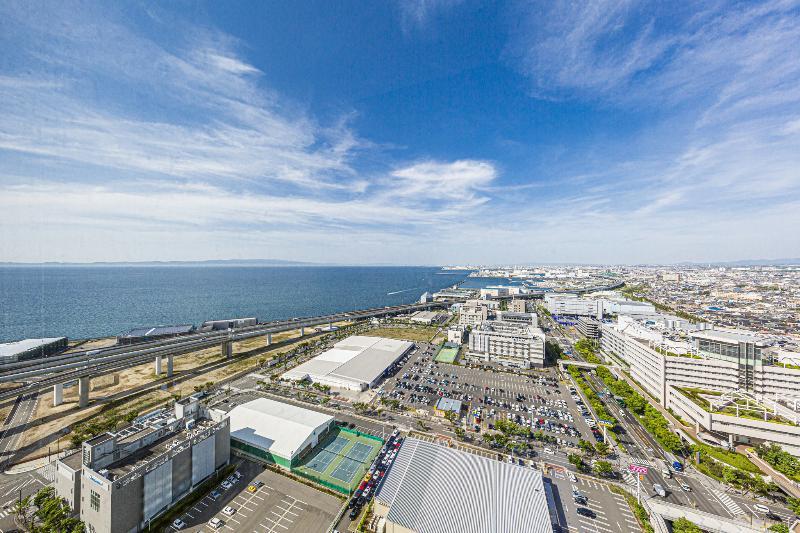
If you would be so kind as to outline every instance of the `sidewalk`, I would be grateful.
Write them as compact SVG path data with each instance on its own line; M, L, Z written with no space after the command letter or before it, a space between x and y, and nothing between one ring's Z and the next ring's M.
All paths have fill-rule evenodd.
M73 452L74 450L61 451L59 454L53 454L49 457L44 457L23 463L17 464L4 471L4 473L12 475L25 473L40 469Z

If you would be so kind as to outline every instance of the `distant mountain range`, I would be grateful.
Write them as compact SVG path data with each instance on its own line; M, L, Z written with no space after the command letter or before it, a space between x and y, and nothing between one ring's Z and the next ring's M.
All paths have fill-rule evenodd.
M741 266L789 266L800 265L800 258L787 258L783 259L755 259L745 260L725 261L703 262L683 262L675 264L678 266L724 266L728 267Z
M49 267L72 266L326 266L328 264L307 262L270 259L232 259L228 260L179 261L153 261L131 262L88 262L84 263L72 262L17 263L15 262L0 262L0 266L42 266Z

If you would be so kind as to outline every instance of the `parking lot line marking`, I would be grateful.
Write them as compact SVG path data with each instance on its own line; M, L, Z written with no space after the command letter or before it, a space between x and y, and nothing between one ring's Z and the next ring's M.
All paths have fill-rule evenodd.
M581 519L581 520L578 521L587 529L596 531L598 529L606 531L610 533L614 531L609 528L602 526L601 526L595 522L588 522Z
M295 516L299 516L299 514L292 511L288 509L284 509L283 507L277 506L275 507L281 510L285 512L283 513L288 513L293 515Z

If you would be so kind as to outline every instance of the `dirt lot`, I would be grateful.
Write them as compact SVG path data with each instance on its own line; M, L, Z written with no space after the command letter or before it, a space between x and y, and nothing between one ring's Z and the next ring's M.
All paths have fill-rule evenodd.
M116 337L109 337L107 338L93 339L86 342L78 341L70 341L68 349L63 353L69 353L79 351L98 349L112 346L116 344Z

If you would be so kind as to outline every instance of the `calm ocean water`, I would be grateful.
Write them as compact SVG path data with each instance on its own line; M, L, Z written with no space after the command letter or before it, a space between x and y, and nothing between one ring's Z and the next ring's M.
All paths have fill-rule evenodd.
M441 269L430 267L250 267L172 266L168 267L0 267L0 342L27 338L61 336L84 338L115 335L135 327L164 324L199 324L205 320L256 316L262 321L323 314L349 310L415 302L424 291L433 292L463 280L467 272L441 273Z

